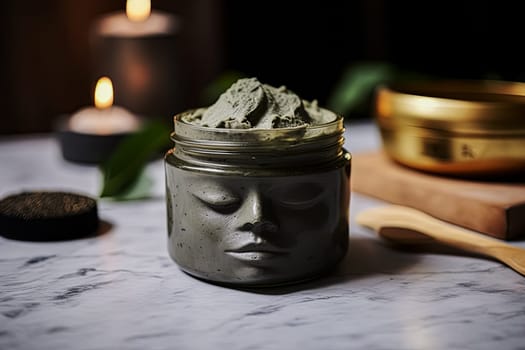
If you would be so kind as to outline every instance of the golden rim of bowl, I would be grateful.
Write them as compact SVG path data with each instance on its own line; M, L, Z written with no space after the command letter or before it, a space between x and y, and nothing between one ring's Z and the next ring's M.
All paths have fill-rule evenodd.
M380 86L377 90L375 105L375 115L381 127L394 128L401 125L432 129L455 134L471 134L493 136L504 136L525 135L525 83L483 80L476 81L462 80L417 82Z

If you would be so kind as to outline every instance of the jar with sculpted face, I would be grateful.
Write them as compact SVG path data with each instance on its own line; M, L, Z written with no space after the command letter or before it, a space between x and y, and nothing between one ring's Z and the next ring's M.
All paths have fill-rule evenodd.
M166 154L165 160L168 224L168 247L171 258L187 273L208 281L239 286L267 286L296 282L316 277L334 267L345 256L348 246L349 186L351 156L343 148L343 120L338 115L329 123L273 129L236 129L212 128L185 122L190 111L174 117L175 129L171 136L176 146Z
M284 86L278 88L261 83L254 77L239 80L220 96L216 103L207 108L183 113L174 117L175 129L171 136L176 146L166 154L166 175L168 218L168 244L170 255L183 270L197 277L214 282L239 286L262 286L296 282L317 276L333 267L345 255L348 245L348 227L350 156L343 148L343 119L332 112L319 107L316 102L305 101Z

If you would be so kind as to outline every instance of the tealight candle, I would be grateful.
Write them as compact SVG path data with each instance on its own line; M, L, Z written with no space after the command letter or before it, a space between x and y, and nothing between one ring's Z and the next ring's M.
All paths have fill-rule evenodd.
M103 77L98 80L95 88L94 99L95 107L87 107L80 110L73 115L69 121L69 126L71 130L81 133L105 135L119 133L126 133L136 131L140 125L138 118L126 109L118 106L113 106L113 88L111 80L107 77Z
M61 120L58 135L63 157L67 160L75 162L97 164L104 162L112 153L124 138L139 129L141 125L141 119L124 108L113 105L113 88L111 80L107 77L102 77L97 82L94 95L94 107L87 107L81 109L65 120Z
M179 31L180 21L173 15L159 11L151 11L151 2L147 0L127 0L126 13L122 12L113 13L100 17L93 25L91 32L91 47L93 51L93 66L96 76L107 74L112 78L116 88L115 99L116 103L127 108L133 112L148 117L170 117L181 109L183 88L182 73L179 66L179 51L177 38Z

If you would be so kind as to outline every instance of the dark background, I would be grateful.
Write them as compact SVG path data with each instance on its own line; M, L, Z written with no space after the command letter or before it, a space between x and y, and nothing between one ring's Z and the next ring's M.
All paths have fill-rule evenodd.
M380 61L387 62L405 71L450 78L525 80L525 56L523 52L523 13L519 5L492 1L422 1L414 2L377 0L296 2L271 0L260 1L224 0L152 0L152 7L176 14L183 19L184 25L180 37L182 64L186 73L184 107L191 108L201 105L202 91L224 71L234 70L273 85L286 85L305 99L318 99L323 106L346 68L362 61ZM91 105L94 82L88 36L90 26L100 14L125 9L125 0L92 0L88 1L66 0L22 0L4 2L0 11L0 70L1 106L0 134L52 131L53 120L59 115L71 113L83 106Z

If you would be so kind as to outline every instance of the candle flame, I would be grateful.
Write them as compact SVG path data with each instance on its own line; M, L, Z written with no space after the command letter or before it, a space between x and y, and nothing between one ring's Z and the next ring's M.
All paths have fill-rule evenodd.
M101 77L96 84L94 96L94 100L95 106L99 109L103 109L111 107L113 104L114 95L113 97L113 88L112 81L107 77Z
M151 10L151 0L127 0L126 5L126 14L128 18L132 21L140 22L146 20L150 16Z

